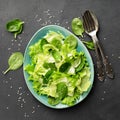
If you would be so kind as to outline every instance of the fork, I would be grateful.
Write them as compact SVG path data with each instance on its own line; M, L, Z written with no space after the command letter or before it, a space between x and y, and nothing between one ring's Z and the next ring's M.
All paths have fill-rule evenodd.
M104 79L104 72L103 68L102 63L103 62L105 69L106 74L109 78L113 78L114 74L113 76L113 71L111 65L112 64L109 64L108 60L104 53L101 45L98 39L96 33L97 35L98 29L98 22L96 17L93 13L88 10L86 11L85 12L83 16L83 24L85 31L88 35L92 37L95 47L96 57L97 61L97 65L98 79L101 81L105 80ZM101 59L101 55L102 57L102 62Z

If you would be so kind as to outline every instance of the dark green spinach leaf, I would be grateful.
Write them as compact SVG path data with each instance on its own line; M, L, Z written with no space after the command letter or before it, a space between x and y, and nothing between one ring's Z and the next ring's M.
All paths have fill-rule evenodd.
M19 19L16 19L9 21L6 25L7 32L8 31L12 33L14 33L14 38L16 38L19 33L20 35L21 31L22 33L23 27L24 22Z

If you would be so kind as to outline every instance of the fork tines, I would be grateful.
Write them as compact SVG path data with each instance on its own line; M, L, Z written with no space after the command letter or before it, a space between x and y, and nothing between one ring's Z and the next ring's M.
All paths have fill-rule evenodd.
M95 26L94 21L89 10L88 10L86 11L85 12L83 16L82 15L83 19L83 25L85 29L85 31L89 32L93 32L91 31L95 30Z

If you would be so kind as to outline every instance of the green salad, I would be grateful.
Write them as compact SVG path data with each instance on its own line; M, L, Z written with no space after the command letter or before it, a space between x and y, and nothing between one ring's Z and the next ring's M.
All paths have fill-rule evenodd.
M34 44L29 47L29 55L31 59L31 63L25 66L24 70L29 74L29 79L32 83L33 88L36 92L36 93L40 95L44 95L48 97L48 103L51 105L64 104L70 106L74 105L76 102L84 92L88 91L88 90L91 85L90 77L91 75L89 66L86 58L84 52L80 51L79 52L76 50L78 43L77 39L72 35L70 35L66 37L62 34L59 32L49 31L42 39L38 40L38 42Z

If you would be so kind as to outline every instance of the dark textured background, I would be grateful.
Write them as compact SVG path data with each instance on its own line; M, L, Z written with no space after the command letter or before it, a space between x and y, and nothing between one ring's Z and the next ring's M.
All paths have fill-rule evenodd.
M119 10L120 0L0 0L0 120L120 120L120 8ZM67 109L59 110L51 109L43 105L34 98L29 91L25 83L23 75L22 68L18 70L14 71L10 71L8 74L4 75L2 73L8 66L7 61L12 52L19 51L23 53L28 42L34 33L40 28L48 24L57 24L63 26L71 31L70 25L72 18L76 17L80 17L87 8L95 12L99 20L100 26L100 30L98 35L102 44L103 44L105 53L109 56L109 60L112 64L113 68L115 72L115 79L113 80L106 78L104 82L100 82L95 74L95 81L92 89L89 95L84 101L77 105L71 108ZM17 40L13 40L13 34L7 32L5 26L8 21L15 18L18 18L25 21L24 30L22 34L18 36ZM95 64L95 56L94 52L91 52L93 60Z

